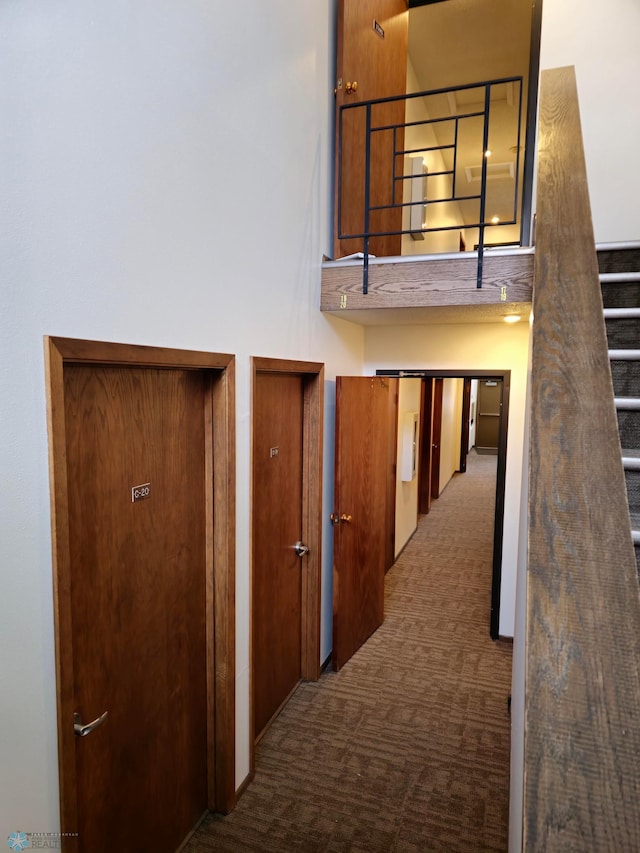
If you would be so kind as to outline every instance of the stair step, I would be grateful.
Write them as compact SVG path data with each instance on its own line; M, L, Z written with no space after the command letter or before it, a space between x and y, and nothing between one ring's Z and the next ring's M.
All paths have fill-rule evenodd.
M640 272L621 272L613 273L599 273L599 279L601 284L619 283L619 284L640 282Z
M627 492L628 502L630 513L635 514L640 513L640 469L634 470L625 469L625 481Z
M638 307L620 307L604 308L603 311L605 319L636 319L640 318L640 306Z
M616 410L635 411L640 411L640 398L632 397L616 397L614 400Z
M602 242L596 243L596 252L602 252L613 251L618 252L626 250L632 250L636 249L640 250L640 241L634 240L628 241L624 241Z
M610 361L633 361L640 360L640 349L610 349L608 353Z

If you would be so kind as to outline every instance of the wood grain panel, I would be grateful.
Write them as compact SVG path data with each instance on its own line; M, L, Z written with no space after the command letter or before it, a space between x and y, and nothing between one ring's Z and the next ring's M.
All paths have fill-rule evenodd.
M433 422L434 378L422 378L421 399L420 437L419 448L419 471L418 475L419 509L419 514L429 514L431 505L431 472L433 435L432 437Z
M524 819L524 850L637 851L640 847L640 724L637 711L640 698L640 604L611 383L573 69L565 68L542 73L533 346L529 551L528 558Z
M215 658L214 683L209 685L209 692L214 691L215 718L214 722L215 744L209 744L209 759L215 761L215 799L210 801L210 806L226 814L235 807L235 691L236 669L235 640L236 623L235 614L235 564L236 542L235 536L236 482L235 447L236 443L235 362L233 356L227 363L226 368L212 377L213 431L214 571L214 648ZM213 676L208 669L208 679Z
M384 585L387 520L386 510L389 449L389 405L390 379L378 377L336 377L336 432L335 493L334 514L347 517L334 526L334 602L333 665L336 670L341 668L384 620Z
M217 354L59 338L45 338L51 498L58 717L59 764L61 799L61 823L64 831L75 832L78 826L77 789L75 758L76 742L71 721L75 707L74 690L74 661L72 653L72 630L70 532L64 399L64 373L69 364L103 364L198 369L205 387L204 396L212 401L200 409L199 419L206 432L205 460L207 504L206 558L207 668L207 712L209 779L209 806L222 811L229 811L235 803L235 580L235 421L233 356ZM66 851L77 850L77 842L69 837L64 845ZM212 542L209 512L215 502ZM211 572L215 589L212 603ZM211 624L212 606L215 613L215 624ZM214 660L211 655L211 636L213 636Z
M302 574L302 678L306 680L317 680L320 676L320 607L322 559L322 505L323 459L324 385L324 364L319 362L259 357L253 357L252 364L254 375L261 371L300 375L304 377L303 516L302 539L310 548L304 563Z
M406 91L408 21L405 0L339 0L338 11L336 115L336 133L340 131L341 109L344 105L381 98L403 96ZM341 187L336 186L336 211L340 210L341 234L359 234L364 232L365 146L366 135L365 108L342 110L342 148ZM402 175L403 157L394 157L394 150L403 151L404 131L399 127L395 139L392 131L381 131L372 135L371 144L370 179L371 205L388 205L402 202L402 187L393 183L394 174ZM404 100L377 105L372 108L372 128L405 123ZM402 227L402 208L373 212L369 227L370 232L400 231ZM400 255L401 235L372 237L369 251L380 256ZM336 232L335 257L363 250L363 239L339 240ZM346 81L358 83L358 90L350 94L346 92ZM383 27L384 39L372 27L374 19ZM339 157L338 139L336 163Z
M367 295L362 294L362 264L356 263L335 264L325 263L322 268L321 311L342 311L347 317L349 309L419 307L459 305L493 304L503 302L531 302L534 260L531 254L503 256L485 256L483 286L479 290L476 285L477 262L475 258L466 257L436 260L422 260L380 263L369 262L369 291Z
M82 850L96 852L124 846L138 832L153 849L174 851L207 808L207 758L205 606L205 551L204 378L201 372L71 364L64 369L69 507L72 629L75 678L75 707L86 723L108 710L108 720L87 738L76 738L79 813L78 831ZM133 503L131 488L149 482L150 498Z
M323 411L324 399L324 364L316 362L259 357L252 357L252 411L256 393L256 384L260 375L266 373L273 375L296 376L301 378L303 389L303 442L302 455L303 477L302 502L302 541L308 545L309 552L301 563L301 661L300 676L306 680L317 680L320 676L320 623L322 552ZM253 739L250 746L251 774L254 770L255 758ZM254 717L253 695L255 690L251 686L251 719ZM255 441L252 428L251 456L254 460ZM255 488L252 483L252 506L254 502ZM254 678L254 668L252 664L252 683ZM255 567L252 559L252 578ZM253 627L251 631L253 647Z
M163 347L144 346L58 337L47 338L64 358L65 363L132 364L148 367L165 367L169 368L180 367L186 369L224 369L233 361L234 355L187 350L182 350Z
M252 500L252 651L254 712L254 739L260 735L298 683L301 676L301 559L293 548L302 536L303 467L303 380L299 375L260 373L255 377L252 410L253 429Z
M399 379L389 378L389 385L388 462L386 525L386 543L385 572L391 568L395 561L396 496L397 443L398 438L399 396Z

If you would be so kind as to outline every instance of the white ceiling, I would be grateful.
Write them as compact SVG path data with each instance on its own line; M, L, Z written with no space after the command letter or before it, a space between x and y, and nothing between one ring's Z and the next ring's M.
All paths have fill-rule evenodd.
M423 91L513 76L528 76L531 17L531 0L448 0L409 10L409 54Z

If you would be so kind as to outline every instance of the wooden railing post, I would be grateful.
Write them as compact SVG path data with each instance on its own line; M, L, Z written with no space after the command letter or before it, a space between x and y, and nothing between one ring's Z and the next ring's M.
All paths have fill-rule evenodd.
M640 851L640 601L610 373L573 68L561 68L542 74L534 299L527 595L523 843L525 851Z

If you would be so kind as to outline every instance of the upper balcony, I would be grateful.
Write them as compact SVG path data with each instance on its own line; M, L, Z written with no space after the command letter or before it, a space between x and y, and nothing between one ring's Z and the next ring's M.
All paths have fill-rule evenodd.
M395 322L472 322L527 311L532 299L533 250L529 245L531 167L523 149L526 132L522 77L515 77L343 105L338 115L335 260L323 262L321 309L364 324Z

